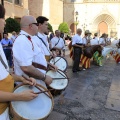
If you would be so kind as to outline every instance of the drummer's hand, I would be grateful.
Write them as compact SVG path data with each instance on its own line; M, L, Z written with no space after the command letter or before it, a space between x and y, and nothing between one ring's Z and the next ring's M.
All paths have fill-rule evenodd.
M38 95L39 94L35 94L34 91L30 90L26 90L28 91L24 91L20 93L19 92L20 98L20 100L23 101L28 101L33 99L37 97Z
M52 64L50 64L49 69L50 69L56 72L58 69L58 67Z
M52 78L50 76L46 75L46 79L44 80L47 85L51 84L52 82Z
M36 80L34 78L30 77L31 78L28 77L27 79L23 77L21 78L22 80L21 81L25 84L31 85L34 86L36 85Z

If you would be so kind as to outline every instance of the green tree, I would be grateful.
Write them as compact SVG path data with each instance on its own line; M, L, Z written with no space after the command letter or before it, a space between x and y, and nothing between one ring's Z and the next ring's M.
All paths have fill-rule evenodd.
M16 22L18 21L14 19L9 17L9 18L6 19L6 21L5 30L9 33L14 32L12 31L19 32L20 30L20 23Z
M49 22L48 24L48 30L49 28L50 32L53 32L53 29L51 24Z
M65 33L69 33L69 28L67 23L65 22L64 22L60 24L58 28L59 31L60 29L60 32Z

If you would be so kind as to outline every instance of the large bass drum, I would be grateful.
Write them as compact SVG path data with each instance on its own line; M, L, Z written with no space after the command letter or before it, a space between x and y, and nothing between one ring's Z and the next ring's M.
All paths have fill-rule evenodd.
M58 68L59 69L63 71L67 71L66 70L68 66L67 60L63 57L59 56L58 56L54 58L52 58L50 59L50 63L56 65Z
M108 56L106 55L113 51L113 48L110 46L105 46L107 47L103 47L102 54L103 58L104 57Z
M52 95L55 96L60 95L63 90L65 90L65 89L67 86L69 81L67 76L63 71L59 70L56 72L52 70L49 70L46 74L50 76L51 78L52 76L53 81L52 82L48 87L48 89L50 89ZM51 89L52 87L52 91Z
M48 91L44 93L44 92L39 94L36 98L30 101L15 101L11 102L10 107L10 112L11 120L45 120L45 118L49 115L53 108L53 98L50 92L44 87L38 84L37 85L36 87L31 87L28 85L21 85L15 88L14 94L15 93L19 93L26 90L32 90L37 93L37 92L44 91Z

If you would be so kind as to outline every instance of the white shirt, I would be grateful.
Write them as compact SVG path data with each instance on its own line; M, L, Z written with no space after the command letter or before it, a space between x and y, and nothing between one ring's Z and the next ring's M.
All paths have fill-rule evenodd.
M105 41L104 38L99 38L99 44L101 44L105 45Z
M99 44L99 40L98 37L94 37L96 38L90 40L90 44L93 45L98 45Z
M37 62L35 63L41 64L47 67L47 63L43 52L34 41L33 39L32 42L24 35L28 35L27 36L29 35L31 38L31 35L30 35L24 31L21 31L20 33L21 35L17 37L13 45L13 51L14 65L14 69L16 74L19 75L24 75L25 73L21 70L20 66L28 66L32 65L32 62ZM46 71L41 69L36 68L39 70L43 73L46 73ZM36 82L43 85L42 83L45 83L41 80L40 82L40 80ZM32 49L33 48L35 49Z
M112 41L111 45L116 46L116 44L120 43L119 42L119 40L116 40L116 39Z
M3 60L7 66L7 71L4 66L1 62L0 60L0 80L2 80L6 78L9 74L8 72L9 70L8 64L3 50L1 43L0 44L0 54Z
M9 117L9 109L7 108L0 116L0 120L10 120Z
M85 44L86 46L87 42L87 38L85 37L82 38L83 44Z
M59 38L55 36L55 38L54 36L51 40L51 48L52 48L56 47L60 49L65 49L65 46L64 41L60 36ZM57 45L55 44L58 43ZM59 43L58 41L59 39Z
M49 44L47 40L47 36L44 34L42 34L38 32L38 35L41 39L42 37L42 40L37 37L38 36L34 36L31 38L35 41L33 42L37 42L35 43L43 50L45 55L50 55ZM44 43L42 41L43 39ZM44 44L45 42L46 46Z
M81 36L80 36L77 34L73 36L72 41L72 45L76 44L77 43L83 44L83 42Z
M12 35L10 39L14 42L17 36L16 34L16 36Z

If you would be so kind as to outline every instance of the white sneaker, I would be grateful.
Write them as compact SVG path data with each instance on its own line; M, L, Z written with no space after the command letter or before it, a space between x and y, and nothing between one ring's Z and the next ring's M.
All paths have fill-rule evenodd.
M104 65L99 65L101 67Z
M87 69L83 68L84 71Z

